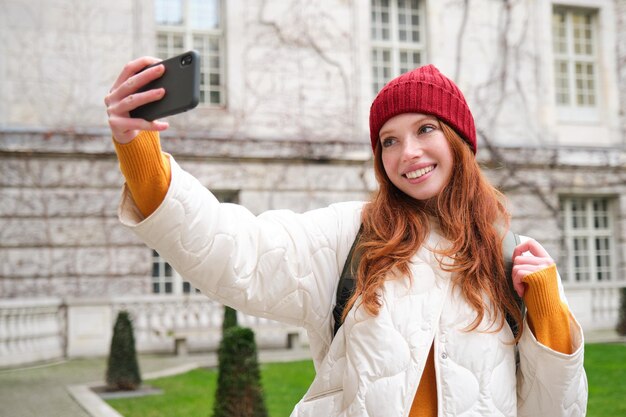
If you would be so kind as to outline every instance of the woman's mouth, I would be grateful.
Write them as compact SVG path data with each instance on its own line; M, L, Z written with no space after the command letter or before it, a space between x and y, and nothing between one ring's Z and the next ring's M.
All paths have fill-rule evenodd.
M409 179L417 179L430 172L435 168L435 165L432 165L416 170L405 173L406 174L403 175Z

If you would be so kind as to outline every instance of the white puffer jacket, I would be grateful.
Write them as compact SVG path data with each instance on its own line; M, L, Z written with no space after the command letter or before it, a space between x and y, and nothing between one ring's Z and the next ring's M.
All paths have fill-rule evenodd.
M430 249L447 243L434 231L412 260L413 286L405 276L388 281L384 289L382 309L377 317L368 316L360 309L352 310L334 340L332 313L338 279L359 226L362 203L343 203L301 214L284 211L271 211L256 217L241 206L219 203L211 193L172 160L172 179L168 193L159 208L147 219L142 218L126 189L123 195L119 213L122 222L159 253L187 280L209 297L247 313L302 326L307 330L317 376L304 397L297 405L291 416L306 417L334 416L403 417L408 415L430 348L434 342L439 416L521 416L548 417L585 415L587 395L586 378L583 367L583 336L578 323L572 318L573 355L558 353L538 343L526 325L519 345L520 363L517 377L511 330L506 326L499 332L462 331L476 315L450 283L450 274L441 270Z

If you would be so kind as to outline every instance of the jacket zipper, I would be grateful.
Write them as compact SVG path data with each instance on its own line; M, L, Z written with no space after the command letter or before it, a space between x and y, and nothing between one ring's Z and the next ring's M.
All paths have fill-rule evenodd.
M338 387L340 388L335 388L324 391L313 396L305 399L304 398L303 402L308 402L320 399L329 396L338 392L343 391L343 387Z

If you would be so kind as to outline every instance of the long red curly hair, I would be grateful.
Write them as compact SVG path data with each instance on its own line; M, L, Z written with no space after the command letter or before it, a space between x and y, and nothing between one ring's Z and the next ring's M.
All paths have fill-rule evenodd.
M502 260L502 247L503 231L508 229L510 216L504 204L504 196L489 183L482 173L473 153L460 136L450 127L440 121L441 128L451 147L454 169L447 184L436 198L436 204L411 198L395 187L388 177L383 166L380 145L375 148L374 168L379 187L372 199L365 207L362 215L363 233L357 248L361 255L356 277L356 290L348 301L343 313L344 318L359 296L361 305L369 314L377 315L381 307L380 291L391 270L396 270L410 277L409 262L429 234L429 216L436 218L444 235L451 243L450 247L437 255L453 260L451 265L441 263L441 267L453 273L454 284L459 286L464 297L476 312L476 317L466 330L471 331L478 327L487 312L493 313L490 325L497 324L498 331L504 326L506 314L510 315L521 329L522 315L509 287Z

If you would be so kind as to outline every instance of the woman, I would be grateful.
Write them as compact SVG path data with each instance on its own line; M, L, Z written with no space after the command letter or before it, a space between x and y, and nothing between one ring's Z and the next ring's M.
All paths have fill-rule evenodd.
M220 204L210 192L160 150L157 131L167 129L167 123L130 119L128 112L139 105L161 98L160 89L136 94L137 89L161 75L160 66L137 73L154 60L143 58L127 64L105 100L120 166L127 182L120 208L120 220L172 264L182 276L209 297L246 313L303 326L307 330L317 376L303 399L298 403L291 416L584 416L588 390L583 365L583 338L581 328L568 310L554 262L536 241L526 238L514 251L513 286L526 303L527 315L523 318L508 288L502 263L502 235L508 227L508 215L498 192L486 182L475 160L476 134L473 117L459 88L432 65L418 68L391 81L379 92L370 109L370 134L379 189L370 202L345 202L302 214L271 210L256 217L241 206ZM339 274L362 224L356 290L344 313L344 323L333 338L333 310ZM508 314L521 325L522 332L514 337L504 318ZM515 350L521 359L516 367Z

